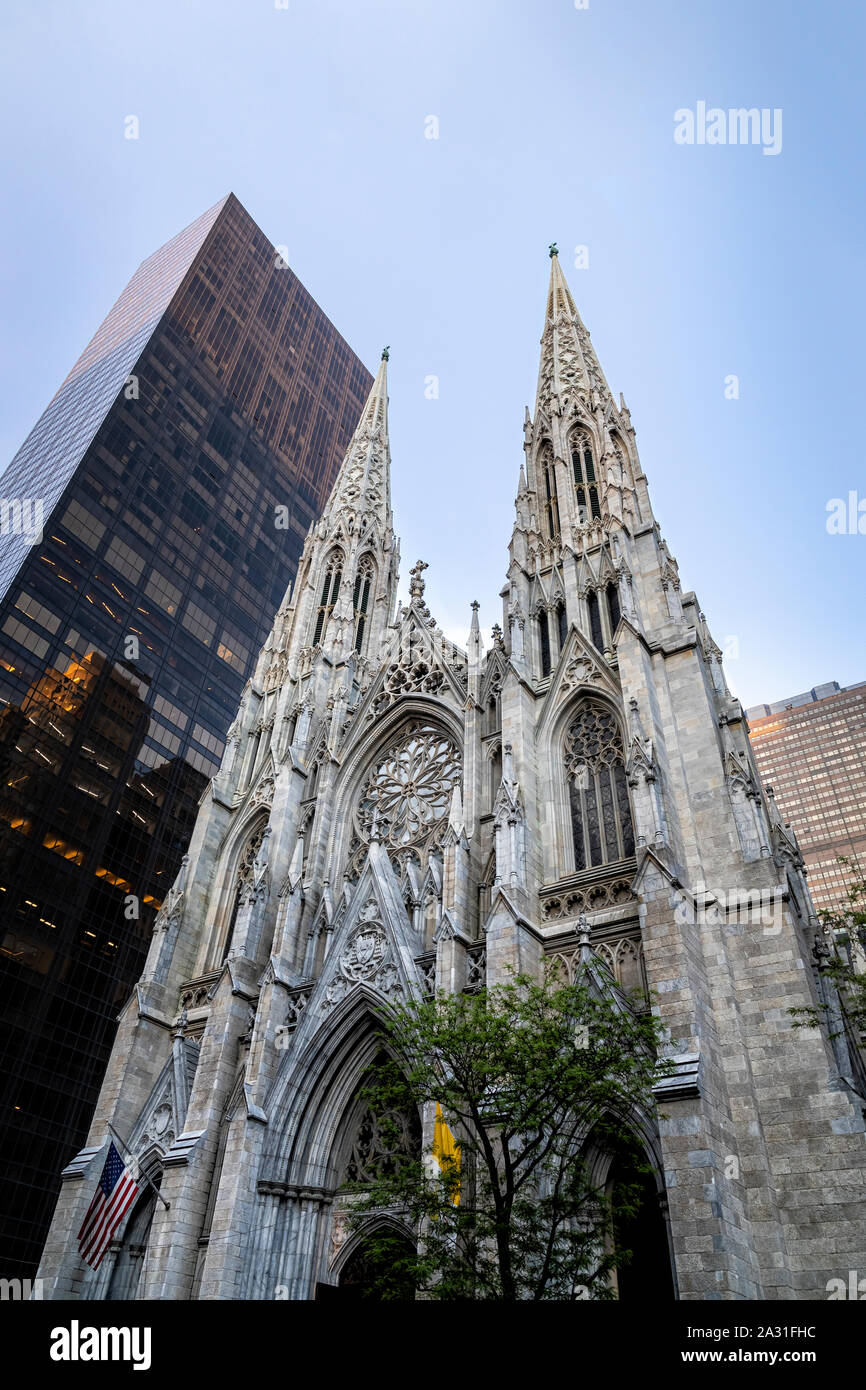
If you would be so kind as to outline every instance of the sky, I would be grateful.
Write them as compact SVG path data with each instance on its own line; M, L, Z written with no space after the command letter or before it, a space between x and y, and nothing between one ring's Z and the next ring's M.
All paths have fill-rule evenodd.
M660 528L725 655L729 684L746 706L779 700L833 679L844 685L866 679L865 535L857 532L856 504L866 500L861 421L864 364L864 155L861 66L866 24L861 5L833 0L429 0L43 0L4 0L0 65L4 200L0 236L2 414L0 464L4 468L140 261L232 189L372 371L388 343L393 506L403 557L402 595L416 557L428 561L426 601L448 636L464 641L474 598L484 629L502 619L501 600L522 450L524 406L533 405L552 240L559 243L562 263L612 389L626 396ZM778 154L753 144L678 143L674 134L698 105L772 111ZM854 533L828 533L828 504L854 493ZM129 115L138 117L139 139L125 139Z

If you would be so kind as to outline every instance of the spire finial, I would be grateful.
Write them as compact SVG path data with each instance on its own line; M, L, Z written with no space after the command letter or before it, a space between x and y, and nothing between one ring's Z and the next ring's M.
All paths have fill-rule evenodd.
M556 242L552 242L549 247L549 255L551 259L558 257L559 252L558 250L558 246Z
M419 559L416 564L410 571L410 596L414 599L423 597L425 586L425 582L423 578L423 571L428 568L427 563Z
M386 345L382 350L381 356L381 360L386 362L389 360L390 352L390 346Z

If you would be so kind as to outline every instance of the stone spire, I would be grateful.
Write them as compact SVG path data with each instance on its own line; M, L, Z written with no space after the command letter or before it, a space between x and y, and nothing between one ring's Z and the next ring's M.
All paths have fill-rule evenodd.
M554 244L551 248L551 269L546 308L536 402L536 421L540 408L548 418L563 413L569 403L579 402L585 411L593 413L611 398L611 392L591 342L589 332L582 320L568 285Z
M390 350L385 347L374 382L323 513L318 529L320 534L326 534L339 519L349 524L354 519L358 524L363 513L370 522L379 525L382 535L391 530L392 522L390 488L390 455L387 413L387 365Z
M389 349L385 348L372 386L321 517L309 530L290 603L280 618L291 674L308 671L310 654L319 649L325 650L332 664L347 660L354 651L361 656L376 648L390 620L396 600L399 556L391 508L387 373Z
M555 563L550 546L567 546L577 554L589 543L596 548L614 532L633 532L639 522L651 514L630 419L625 405L615 401L565 277L556 248L553 243L534 416L524 418L525 469L520 476L511 554L531 573L539 561L543 570Z

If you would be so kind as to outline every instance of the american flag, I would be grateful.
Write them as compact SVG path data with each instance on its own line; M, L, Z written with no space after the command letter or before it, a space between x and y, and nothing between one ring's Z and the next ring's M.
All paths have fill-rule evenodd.
M86 1263L96 1270L99 1265L118 1224L140 1190L125 1165L113 1141L109 1145L107 1158L93 1199L89 1207L78 1235L79 1250Z

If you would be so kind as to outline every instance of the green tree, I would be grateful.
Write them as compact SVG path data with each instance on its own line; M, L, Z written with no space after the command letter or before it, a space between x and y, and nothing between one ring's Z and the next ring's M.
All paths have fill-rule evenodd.
M436 1299L557 1300L612 1298L611 1271L630 1258L630 1250L618 1248L616 1232L635 1214L648 1167L635 1145L635 1116L653 1114L652 1085L671 1066L657 1061L659 1029L648 1009L627 1003L598 964L583 967L576 984L563 984L550 975L542 985L523 975L479 993L441 996L396 1007L385 1031L388 1059L369 1074L364 1094L387 1151L398 1152L407 1114L438 1105L460 1151L453 1155L405 1154L348 1195L352 1223L360 1230L375 1212L396 1214L418 1234L415 1249L384 1219L365 1244L376 1273L372 1295L383 1299L404 1297L407 1286ZM611 1194L594 1183L584 1158L588 1136L613 1155L633 1160L634 1181L618 1182Z
M794 1027L813 1027L823 1022L828 1025L831 1037L846 1032L845 1021L855 1038L866 1033L866 973L862 972L866 948L866 878L858 865L841 856L839 861L853 872L841 909L820 909L818 915L824 929L816 941L815 954L818 972L832 987L829 998L814 1008L793 1008L788 1011L795 1017ZM837 998L843 1012L840 1020Z

